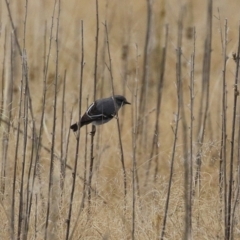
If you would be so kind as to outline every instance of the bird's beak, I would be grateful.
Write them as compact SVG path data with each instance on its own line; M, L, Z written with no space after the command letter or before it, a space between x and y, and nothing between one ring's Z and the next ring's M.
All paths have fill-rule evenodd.
M130 103L126 101L125 100L124 104L130 104L131 106L131 103Z

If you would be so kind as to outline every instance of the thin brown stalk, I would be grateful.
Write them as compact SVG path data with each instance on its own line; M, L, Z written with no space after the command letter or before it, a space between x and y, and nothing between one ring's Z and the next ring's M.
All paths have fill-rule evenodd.
M64 170L64 176L66 176L66 170L67 168L71 170L73 169L67 164L68 155L69 143L70 133L70 129L69 127L66 138L66 142L64 154L64 158L62 160L65 167ZM71 123L72 122L73 108L70 113L70 115L69 122Z
M147 186L148 179L152 161L154 154L154 152L156 152L155 163L155 169L154 180L155 182L158 171L158 167L159 143L159 123L161 107L162 97L162 92L164 81L164 77L167 52L168 34L168 25L166 25L165 28L165 41L164 46L162 49L162 53L161 60L159 68L160 69L160 73L157 90L157 101L156 116L155 125L152 143L152 147L146 172L145 183L144 185Z
M18 155L17 157L18 149L18 145L15 148L15 154L14 165L13 178L12 193L11 212L11 235L12 239L14 239L14 235L15 219L15 203L14 198L15 200L16 186L16 177L17 163ZM10 84L9 86L10 88L8 93L9 97L9 109L8 107L9 113L9 119L11 119L12 106L13 96L13 83L14 65L14 49L13 38L11 35L11 54L10 59L11 57L10 78ZM8 129L7 141L8 139L9 141L9 135L10 129ZM8 145L6 148L6 154L8 150ZM16 143L18 144L18 142Z
M52 36L53 22L52 22L50 34L50 41L49 46L48 53L46 53L46 49L47 29L47 23L45 23L44 36L43 38L44 42L44 46L43 57L44 61L43 68L43 90L42 101L41 116L40 121L39 134L37 135L36 133L36 154L32 180L31 185L31 187L29 199L28 214L29 218L30 218L32 203L33 194L33 190L35 182L37 176L40 184L40 196L42 207L42 209L45 209L45 203L42 194L41 189L42 183L39 165L40 154L41 148L45 149L46 151L50 153L50 150L42 145L42 141L43 123L45 112L46 103L47 83L46 85L48 72L50 53L51 52ZM28 224L29 226L29 221Z
M233 190L234 179L233 177L234 171L233 173L234 157L234 150L235 137L236 123L237 103L238 98L239 94L238 86L239 82L239 77L240 57L240 25L239 27L239 36L238 49L236 63L236 69L234 85L234 91L233 98L234 96L233 103L233 110L231 130L231 139L230 144L231 148L230 153L230 158L229 179L228 199L227 204L227 227L226 232L225 239L231 239L232 235L231 231L232 227L231 225L234 224L233 219L231 219L232 214L232 210Z
M87 160L88 144L88 128L86 124L85 130L86 128L85 137L85 148L84 153L85 151L84 156L84 169L83 184L83 209L85 205L85 202L86 191L87 175ZM87 104L86 108L87 107L89 106L88 103L89 105L88 96L87 98Z
M24 142L25 142L30 139L32 144L31 151L30 162L27 177L26 199L25 210L25 215L23 214L25 217L24 236L25 239L27 239L28 229L29 225L30 215L29 209L31 208L30 205L30 201L29 201L31 196L30 185L32 180L31 178L34 161L35 146L37 145L37 136L35 122L35 118L34 118L32 101L28 80L29 82L28 75L27 57L26 48L26 26L27 18L28 0L26 0L25 9L24 29L23 30L24 34L23 43L23 52L24 56L22 58L22 65L23 63L22 71L24 72L25 88L25 95L27 96L28 106L29 109L32 122L32 126L31 131L32 129L32 135L28 137L27 131L23 132L19 129L21 134L24 134L25 139L26 138ZM28 124L28 120L27 119L26 124ZM25 126L25 129L27 129L27 126Z
M129 75L128 71L129 65L129 53L130 47L129 43L131 42L131 34L133 18L128 10L127 12L126 10L127 17L126 15L126 19L127 23L125 24L124 33L122 36L123 39L121 40L123 41L121 58L122 58L122 95L125 96L126 94L126 86L128 79L128 75ZM126 108L121 109L122 113L123 119L125 115L125 110ZM121 121L120 125L120 129L122 129L124 122L125 121Z
M66 73L67 71L65 69L64 73L63 84L62 97L62 101L61 118L61 139L60 160L61 158L60 165L60 187L62 192L64 188L65 174L65 172L66 164L64 156L64 152L63 150L65 142L64 138L64 134L66 131L64 132L64 124L66 120L65 117L65 101L66 83Z
M169 201L170 199L171 188L173 175L174 165L175 155L176 147L178 132L179 113L180 109L180 104L178 100L178 107L176 115L176 124L174 132L174 140L173 144L171 160L170 171L169 181L168 186L166 202L165 207L163 223L162 228L161 234L161 238L159 239L163 240L164 239L166 224L168 212Z
M30 162L27 177L27 184L26 191L27 195L26 204L26 211L25 213L26 217L25 226L26 238L27 240L29 226L30 216L30 211L29 213L30 205L30 195L31 197L30 190L30 184L32 180L31 175L32 177L32 169L34 169L34 165L33 167L34 161L34 154L36 142L36 135L35 120L33 120L31 128L31 133L32 133L31 137L27 135L27 138L31 140L31 151Z
M7 32L5 27L4 45L3 60L2 67L3 65L2 76L2 90L1 109L1 115L0 113L1 118L0 122L0 126L2 126L4 115L4 107L5 103L4 92L7 86L5 76L5 71L6 65L5 67L6 59L6 48ZM1 175L1 184L0 189L2 197L1 198L3 201L4 191L5 193L5 188L6 164L6 160L7 160L4 156L6 152L4 150L6 146L6 145L4 142L4 140L8 138L6 138L6 133L3 133L2 136L2 152ZM3 123L7 124L7 128L9 128L10 127L8 123L10 122L6 121Z
M189 146L190 150L189 165L189 172L190 170L189 177L189 223L189 227L192 231L192 204L193 198L192 200L193 194L193 144L194 146L193 139L193 129L194 113L194 109L195 89L195 64L196 36L196 31L194 26L193 31L193 51L191 55L191 59L190 86L190 142Z
M19 204L18 227L18 231L17 238L20 239L22 234L22 230L23 223L26 224L26 217L24 213L23 205L24 201L24 196L27 194L24 194L24 190L23 186L25 185L24 182L25 169L26 159L26 153L28 129L28 108L29 98L28 79L28 70L27 61L26 44L25 39L26 41L26 30L28 7L28 0L26 0L25 5L24 30L23 28L23 44L22 71L22 79L25 91L26 92L23 92L24 96L23 101L23 114L24 124L23 145L23 150L22 157L23 155L22 164L22 169L20 187L20 196ZM23 232L23 238L26 238L26 232ZM26 229L24 228L23 228L24 231Z
M139 77L139 56L140 56L138 52L138 46L136 43L136 67L135 76L136 80L135 93L135 105L136 103L134 110L133 114L134 114L136 118L135 121L139 120L138 119L138 95L139 89L138 85L139 85L138 81ZM139 201L140 199L140 188L139 177L137 165L137 161L136 163L135 172L136 184L137 194ZM135 157L136 159L137 149L137 127L138 122L136 122L136 127L135 131L136 137L135 135L136 139L135 138L134 143L136 140L135 150ZM140 209L141 207L141 201L140 203Z
M95 51L95 55L94 74L94 84L93 99L95 102L96 98L96 87L97 81L98 63L98 51L99 33L99 19L98 4L98 0L96 0L96 26ZM96 129L95 125L92 125L91 138L90 157L89 174L89 178L88 183L89 181L88 196L88 206L90 212L91 198L91 189L93 172L94 156L93 157L94 151L94 138L96 130Z
M18 229L18 239L20 239L22 234L23 239L26 239L26 235L25 228L22 227L25 226L27 218L26 219L25 211L25 207L26 191L24 191L24 187L25 183L24 184L25 172L26 161L27 149L27 143L28 137L27 139L28 129L28 118L29 120L28 111L28 107L29 103L27 87L26 89L25 87L26 91L24 94L24 109L23 113L24 125L23 146L22 161L22 167L21 182L20 193L19 210Z
M132 239L134 240L135 238L135 210L136 212L135 206L136 200L135 187L136 163L136 127L135 129L136 124L134 121L132 137L133 144L133 153L132 170ZM135 93L134 96L134 98L137 98L137 93ZM132 117L135 118L135 116ZM135 121L135 120L136 119L132 120ZM132 99L133 101L133 98Z
M152 8L152 0L146 0L147 6L147 25L145 39L144 53L143 62L143 73L142 77L141 88L140 99L141 103L139 107L139 112L144 113L145 113L146 107L147 98L148 90L148 82L149 62L149 50L150 44L151 28ZM142 117L142 114L139 114L138 125L143 120L139 119ZM139 126L139 131L141 131L142 127Z
M125 208L126 206L126 202L127 188L127 184L126 173L124 159L124 155L122 143L121 136L120 126L119 122L118 113L116 113L116 117L117 123L118 134L120 150L121 161L123 173L124 183L124 196ZM106 34L107 48L108 52L109 64L108 69L110 74L111 84L112 96L114 96L114 89L113 78L112 65L111 61L112 62L111 58L110 47L108 36L108 30L106 21L104 25L105 27ZM115 102L114 100L114 104L116 104Z
M31 148L30 161L29 168L27 174L27 184L26 193L24 196L26 195L26 203L24 204L25 210L24 209L25 213L24 212L22 213L25 219L24 220L24 238L27 239L29 219L30 219L29 204L30 197L32 193L30 191L30 186L32 179L31 177L33 168L34 160L35 148L37 144L37 140L36 135L37 137L35 122L35 120L33 112L33 108L32 99L29 86L28 70L27 59L27 55L25 46L26 32L26 26L27 12L28 0L26 0L26 9L25 14L26 12L24 23L24 34L23 47L23 51L24 57L21 59L25 60L23 62L23 66L25 85L25 96L27 108L29 110L32 123L32 128L31 126L32 133L30 137L28 134L27 128L29 119L28 121L29 115L28 117L28 112L26 109L26 120L24 117L25 124L25 128L26 130L22 132L21 128L19 130L21 134L24 134L24 143L27 143L28 140L31 140L32 147ZM23 169L25 169L25 162L24 165ZM24 151L26 152L26 146ZM23 180L21 184L25 184L23 182ZM22 176L23 178L24 180L24 176Z
M225 87L224 83L226 66L225 57L226 52L223 51L225 50L222 30L220 12L218 7L218 16L220 36L222 48L223 64L223 68L222 72L223 76L223 89L224 89L222 93L222 113L221 140L221 150L219 156L219 193L220 201L222 204L223 194L224 194L223 187L224 174L223 173L223 152L224 146L223 148L224 143L224 139L223 141L224 135L224 122L223 120L225 119L224 114L226 114L226 109L224 108L223 107L225 103ZM222 208L220 208L220 217L222 214ZM225 223L225 220L224 221Z
M19 206L18 225L18 239L20 239L21 238L22 226L23 221L26 221L26 218L23 211L24 211L23 206L24 200L24 196L25 196L23 187L24 185L25 166L26 164L26 151L27 143L28 137L27 139L28 131L28 93L26 85L27 85L27 72L24 72L27 67L27 65L26 60L23 60L23 65L25 65L24 69L23 68L23 77L25 80L24 88L26 91L22 94L24 94L23 103L23 113L24 125L23 144L23 150L22 157L23 155L22 164L22 170L20 186L20 197ZM23 235L25 239L25 232L24 232Z
M15 28L13 20L12 15L9 4L9 1L7 0L5 0L6 5L10 21L12 29L14 36L15 41L17 46L17 48L21 57L22 57L22 50L19 43L17 35L16 28Z
M37 234L38 230L37 232L38 227L37 226L38 212L38 201L37 194L35 194L35 215L34 228L35 228L34 235L36 240L37 238Z
M202 87L201 104L199 110L199 116L198 118L200 121L198 132L198 149L199 147L196 157L196 163L197 167L195 176L195 190L197 186L198 186L198 190L200 190L201 180L201 176L202 154L202 148L204 140L206 127L206 121L208 116L209 104L209 90L210 80L211 58L211 54L212 48L211 50L212 34L212 0L208 0L207 11L207 29L205 42L204 53L203 63L202 76Z
M54 159L55 139L56 119L57 96L58 73L58 50L57 48L56 55L57 53L56 65L56 69L54 85L54 95L53 114L53 123L52 134L51 151L50 162L49 175L49 179L47 203L46 221L45 224L45 234L44 239L47 240L49 222L50 208L51 198L52 194L51 193L53 182L53 175ZM57 0L55 0L53 9L52 20L51 29L51 33L50 35L52 36L53 27L54 23L55 10L57 2ZM49 49L51 49L52 37L50 38ZM60 6L60 1L59 4Z
M6 54L6 42L7 32L5 27L4 34L4 40L3 53L2 70L2 76L1 91L1 95L0 112L0 117L1 115L0 122L0 127L2 124L2 119L4 104L4 85L5 79L4 81L5 75L5 70ZM1 179L3 179L2 176ZM2 169L3 171L3 168Z
M99 37L99 15L98 4L98 0L96 0L96 29L95 46L95 50L94 67L94 87L93 91L94 90L93 94L94 98L94 102L96 99L96 89L97 81L98 65L98 53Z
M162 97L162 91L165 77L164 76L165 72L166 58L167 54L167 50L168 44L167 46L168 40L168 25L166 25L165 28L165 43L162 52L162 59L161 68L162 68L160 77L159 88L160 93L158 95L158 104L157 106L158 116L156 112L157 119L160 119L160 114L161 110L160 109ZM159 143L157 138L155 144L156 148L156 152L155 165L154 182L156 182L159 166ZM159 136L159 127L160 129L159 123L156 123L156 133L157 133L156 137ZM161 92L161 96L160 98L160 94Z
M132 124L133 128L132 133L132 150L133 154L132 167L132 239L135 239L135 223L136 199L136 195L135 190L137 185L137 189L139 189L139 185L137 171L136 153L137 151L137 107L138 93L138 48L136 45L136 74L135 79L136 77L135 84L135 88L133 93L132 94L132 101L131 101L133 105L132 114ZM138 198L140 195L139 190L138 193Z
M237 152L237 169L236 186L236 191L235 198L233 202L232 214L231 219L232 219L231 230L231 240L235 239L234 233L234 225L233 223L237 222L237 219L235 219L236 211L238 206L239 206L240 188L240 117L238 120L238 132L237 137L238 135L237 143L238 141ZM239 116L239 106L237 110L238 112L237 116L238 114ZM227 20L226 21L227 23Z
M231 219L232 219L231 230L231 240L234 240L234 226L233 222L237 221L237 219L235 219L236 212L237 208L239 205L240 187L240 119L238 119L238 139L237 158L237 169L236 190L235 198L233 204L232 214ZM238 111L239 113L239 108Z
M227 50L227 44L228 40L227 31L228 31L227 20L225 20L224 35L224 40L222 40L222 46L223 60L222 81L222 123L221 150L220 155L219 176L219 186L220 198L222 202L222 198L224 199L223 203L224 221L224 225L225 233L226 235L227 227L227 184L226 165L227 155L226 151L227 145L227 127L226 129L227 123L227 113L226 82L226 66L227 58L228 58L226 54ZM221 211L222 213L222 208Z
M105 76L105 72L106 66L105 68L106 56L106 36L107 35L103 34L103 45L100 52L100 62L104 64L101 64L100 67L100 71L99 69L100 77L99 82L101 83L100 86L100 97L102 98L104 94L105 84L105 80L104 82Z
M188 139L187 132L188 128L186 119L185 108L184 100L183 95L183 90L182 69L182 43L183 21L183 17L185 12L183 7L183 9L181 9L181 14L180 19L178 25L178 40L177 61L177 76L179 84L179 97L178 101L180 101L180 109L182 128L183 155L184 165L184 205L185 209L184 224L184 232L183 239L192 239L191 228L191 222L190 207L191 203L189 197L189 192L190 194L189 187L190 183L189 174L188 151Z
M68 213L67 224L66 236L66 240L69 239L70 229L71 220L72 216L72 212L73 200L75 190L77 171L77 167L79 155L79 151L80 135L80 130L78 130L77 133L76 140L77 138L76 148L74 165L73 178L73 182L71 192L69 209ZM83 79L84 59L84 28L83 21L81 21L81 52L82 50L81 57L80 76L79 82L80 80L79 89L79 96L78 107L79 113L78 111L79 117L79 123L80 121L81 116L81 112L82 92L82 85Z
M135 188L136 182L135 184L136 166L136 124L136 114L134 114L133 119L133 126L132 139L133 153L132 170L132 240L136 239L135 238L135 213L136 209L135 208L136 199ZM132 97L132 101L134 104L134 108L137 107L137 89L136 87L136 91L134 94L134 101Z
M149 129L148 122L149 115L147 112L147 107L149 104L149 83L150 75L151 71L149 71L151 63L150 62L150 56L151 34L152 28L153 2L152 0L146 0L147 4L147 25L145 43L144 50L143 69L142 82L140 99L139 110L140 114L139 115L139 119L138 123L139 129L138 134L140 137L140 149L144 149L145 150L141 153L148 152L148 133ZM140 124L142 119L142 127ZM144 115L144 118L141 117Z
M166 225L168 213L170 199L171 191L171 187L173 179L174 165L175 160L176 146L178 135L178 130L180 117L181 101L180 91L181 79L181 64L180 66L181 60L181 49L182 48L178 47L177 52L177 58L176 71L176 75L177 83L176 81L177 91L177 112L175 117L176 123L175 129L174 132L174 140L172 150L171 162L170 169L170 173L168 185L166 201L165 206L164 215L161 233L160 240L164 240L165 231L166 229ZM181 42L180 42L182 38L180 29L179 28L178 38L178 46L181 46ZM181 26L178 27L180 28Z
M90 187L87 182L87 156L88 148L87 150L88 142L88 129L86 124L85 130L86 128L85 138L85 142L84 165L84 170L83 185L82 198L80 206L75 223L73 229L69 238L69 240L70 240L73 238L76 228L77 230L79 219L83 210L85 206L86 190L88 189L85 187ZM88 96L87 99L87 107L89 106L88 103ZM93 189L90 191L92 191L96 192L97 191Z

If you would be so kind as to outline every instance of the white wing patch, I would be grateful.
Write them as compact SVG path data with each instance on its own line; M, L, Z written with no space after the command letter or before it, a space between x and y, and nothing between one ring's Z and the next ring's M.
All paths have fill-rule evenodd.
M105 117L105 118L107 117L103 114L90 115L89 113L94 106L94 103L92 103L89 107L87 111L86 112L87 116L92 119L100 117Z

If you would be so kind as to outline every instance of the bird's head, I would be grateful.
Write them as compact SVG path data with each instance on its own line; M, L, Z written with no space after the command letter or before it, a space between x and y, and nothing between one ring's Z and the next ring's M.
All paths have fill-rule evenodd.
M116 102L116 103L118 106L122 106L126 104L132 104L128 102L124 96L119 95L115 95L114 98Z

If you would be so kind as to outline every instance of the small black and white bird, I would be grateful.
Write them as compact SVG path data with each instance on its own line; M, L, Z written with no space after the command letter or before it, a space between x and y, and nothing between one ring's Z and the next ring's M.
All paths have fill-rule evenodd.
M116 114L119 110L120 108L126 104L130 104L126 99L124 96L119 95L115 95L108 98L105 98L97 100L89 106L86 112L85 113L81 118L80 122L74 124L69 127L75 132L80 128L85 125L92 123L94 125L100 125L106 123L112 119Z

